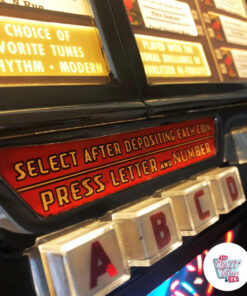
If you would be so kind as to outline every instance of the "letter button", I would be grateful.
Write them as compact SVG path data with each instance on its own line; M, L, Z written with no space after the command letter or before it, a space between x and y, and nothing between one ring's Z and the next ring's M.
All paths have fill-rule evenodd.
M211 194L209 183L206 181L194 181L190 180L174 187L169 188L169 190L162 189L156 192L154 196L165 198L170 197L172 200L174 206L175 214L177 218L180 230L183 236L195 235L211 225L217 221L219 217L216 211L214 200Z
M44 270L48 285L50 295L68 296L69 295L105 295L129 279L130 275L129 268L126 260L121 253L114 228L113 223L99 222L95 222L82 227L78 227L74 230L66 229L64 234L60 232L55 238L41 238L45 242L38 245Z
M162 199L148 198L140 202L136 203L117 212L112 215L112 219L116 224L116 228L118 239L124 250L130 266L149 266L183 244L174 214L173 207L170 199L160 200Z
M243 190L242 186L241 181L237 167L232 166L232 167L221 168L217 168L209 171L197 177L198 180L209 180L210 184L215 200L216 205L218 213L221 214L229 213L230 211L244 203L246 199Z

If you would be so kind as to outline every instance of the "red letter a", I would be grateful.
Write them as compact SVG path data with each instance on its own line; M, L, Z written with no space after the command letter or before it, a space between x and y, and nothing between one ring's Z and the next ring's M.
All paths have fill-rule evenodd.
M97 242L92 243L91 250L91 268L90 285L90 289L92 289L96 287L98 278L100 276L107 272L111 277L112 277L118 274L118 273L114 266L105 252L99 241L95 241Z

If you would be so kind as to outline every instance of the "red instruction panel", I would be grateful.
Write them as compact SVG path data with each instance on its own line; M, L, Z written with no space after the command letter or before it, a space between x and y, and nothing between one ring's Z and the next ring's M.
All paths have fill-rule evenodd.
M206 159L216 155L215 132L215 123L213 117L200 119L117 134L68 142L42 145L15 147L0 149L1 156L0 161L0 175L36 213L43 217L55 215L135 185Z

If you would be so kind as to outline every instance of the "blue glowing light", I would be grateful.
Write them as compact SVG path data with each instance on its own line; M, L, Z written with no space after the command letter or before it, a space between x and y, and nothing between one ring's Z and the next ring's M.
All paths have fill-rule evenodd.
M186 282L182 282L181 284L186 290L192 294L195 294L196 292L191 285L190 285Z

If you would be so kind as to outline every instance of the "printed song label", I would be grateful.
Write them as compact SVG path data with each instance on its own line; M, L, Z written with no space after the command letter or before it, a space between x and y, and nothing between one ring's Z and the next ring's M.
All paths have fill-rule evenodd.
M247 22L238 20L233 18L228 17L221 15L219 15L222 25L227 41L228 42L235 44L242 45L247 45Z
M198 35L196 27L188 4L183 2L167 0L138 0L138 2L145 25L147 28L151 28L183 34L189 35L196 36Z
M232 56L235 64L236 70L237 68L238 76L241 78L247 78L247 51L235 50L231 50Z

